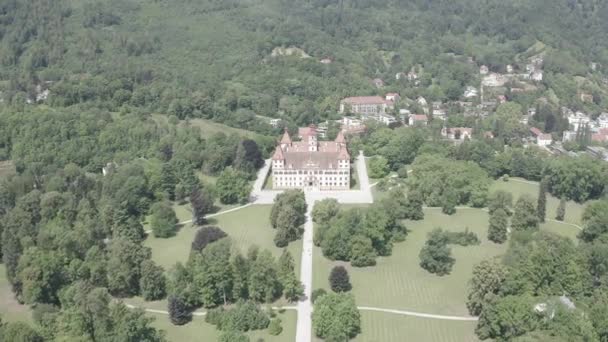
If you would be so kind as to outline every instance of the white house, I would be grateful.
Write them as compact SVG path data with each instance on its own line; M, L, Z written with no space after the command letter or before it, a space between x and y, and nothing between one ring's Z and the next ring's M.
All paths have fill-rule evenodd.
M589 124L591 120L590 119L587 115L579 111L575 113L568 116L568 121L570 126L572 126L573 130L576 131L582 126L586 124Z
M597 119L599 129L600 128L608 128L608 113L603 113Z
M472 135L472 128L458 127L451 128L447 128L443 127L441 131L441 135L446 138L450 140L461 141L466 139L470 139Z
M428 118L426 115L422 114L411 114L409 115L408 124L409 126L422 125L427 125L428 123Z

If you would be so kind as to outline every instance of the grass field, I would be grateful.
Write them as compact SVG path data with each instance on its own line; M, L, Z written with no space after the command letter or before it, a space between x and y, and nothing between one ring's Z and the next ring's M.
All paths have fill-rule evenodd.
M163 314L148 313L149 316L156 318L152 325L157 328L165 331L168 341L216 341L221 333L214 326L205 322L203 317L194 317L190 323L182 326L176 326L170 323L167 316ZM250 332L247 334L252 342L262 339L266 342L292 342L295 340L296 322L297 313L292 310L288 310L283 313L278 313L278 317L282 319L283 332L277 336L271 336L266 330Z
M376 266L365 268L354 268L347 265L358 305L379 307L391 309L401 309L447 315L468 315L465 303L467 283L470 278L473 266L483 260L504 254L507 245L497 245L486 240L488 214L478 209L458 210L456 214L449 216L442 214L440 210L426 209L424 221L407 221L406 225L409 231L406 241L395 245L391 256L379 258ZM471 231L476 232L482 241L481 245L468 247L452 246L452 252L456 262L450 275L440 277L429 273L420 267L418 254L425 242L428 234L435 226L451 231L461 231L468 227ZM313 288L327 288L328 284L327 278L330 270L335 263L322 256L321 249L316 249L314 256L314 271Z
M274 245L273 239L275 232L270 225L269 218L271 205L254 205L210 219L209 224L218 226L227 233L236 247L246 254L248 248L253 245L257 245L261 248L270 250L275 256L279 256L282 250ZM185 262L188 258L190 251L190 245L197 229L190 224L186 224L181 228L176 236L166 239L155 238L150 235L145 242L145 246L151 247L153 260L166 269L171 268L177 262ZM296 274L299 274L302 244L300 240L291 243L288 248L294 258L296 265Z
M20 304L14 297L10 285L6 276L6 269L4 264L0 264L0 315L3 320L11 322L18 321L32 321L31 311L28 306Z
M511 178L507 183L499 179L493 182L490 191L503 190L513 193L514 203L521 194L528 194L537 199L539 183L526 181L518 178ZM585 205L577 203L572 201L568 201L566 207L565 222L581 225L581 218ZM548 194L547 199L547 218L554 219L559 202L559 199Z
M360 311L362 323L362 332L352 341L361 342L390 342L413 341L436 342L462 342L479 341L473 332L477 322L457 321L450 321L429 319L378 312Z

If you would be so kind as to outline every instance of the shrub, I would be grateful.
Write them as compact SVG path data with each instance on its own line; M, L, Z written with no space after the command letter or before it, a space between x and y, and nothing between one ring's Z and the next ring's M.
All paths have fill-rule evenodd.
M239 301L236 306L227 310L223 308L213 309L209 311L205 318L206 322L216 325L219 330L226 331L239 331L246 332L250 330L258 330L265 329L270 325L270 320L267 313L262 310L261 307L250 301Z
M331 289L335 292L346 292L351 290L352 288L347 270L342 266L336 266L330 271L329 281Z
M312 291L311 296L311 302L314 304L316 300L322 296L327 294L326 290L320 288Z
M473 232L470 232L467 227L464 232L445 232L448 240L448 243L453 244L457 244L461 246L478 245L481 243L477 235Z
M504 182L508 182L509 180L509 176L508 174L504 174L502 177L502 179Z
M176 296L170 296L168 300L168 309L170 321L175 325L182 325L188 323L192 318L191 310L181 299Z
M198 230L192 243L191 248L193 252L201 252L207 245L211 243L219 240L227 236L227 234L219 228L214 226L207 226L209 227L204 227Z
M281 324L282 322L280 318L272 319L269 325L269 334L273 336L275 336L280 335L283 329Z

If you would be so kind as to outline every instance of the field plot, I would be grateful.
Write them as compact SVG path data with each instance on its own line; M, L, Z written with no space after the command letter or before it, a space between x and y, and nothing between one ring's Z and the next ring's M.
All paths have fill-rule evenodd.
M379 312L361 311L362 329L361 333L353 340L357 342L391 342L414 341L437 342L466 342L479 341L473 332L477 322L461 321L451 321L412 317Z
M205 322L204 317L194 317L190 323L182 326L175 326L169 320L167 315L152 313L148 313L147 315L156 319L152 324L156 328L165 330L168 341L217 341L221 332L214 326ZM292 310L288 310L283 313L278 313L278 316L282 321L283 332L277 336L271 336L267 330L249 332L248 335L251 341L257 341L261 339L266 342L292 342L295 340L296 322L297 313Z
M263 249L268 249L276 256L281 255L282 249L275 247L273 240L275 231L271 228L269 218L272 205L253 205L209 219L209 225L215 225L225 231L238 249L245 254L250 246L256 245ZM190 251L190 246L197 229L190 224L185 224L179 231L176 236L167 239L155 238L150 235L144 244L152 249L152 259L167 270L172 267L175 263L187 261ZM299 240L291 243L288 248L294 258L296 265L296 274L299 274L302 242ZM184 214L178 214L181 220Z

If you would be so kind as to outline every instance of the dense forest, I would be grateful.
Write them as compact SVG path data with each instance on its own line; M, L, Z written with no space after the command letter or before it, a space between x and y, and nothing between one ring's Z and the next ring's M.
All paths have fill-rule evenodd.
M381 77L387 84L385 91L396 90L412 98L421 94L432 100L458 99L465 86L477 83L477 66L483 64L495 71L502 71L508 63L522 69L526 58L535 52L534 47L543 46L546 76L537 95L552 98L556 93L561 104L579 105L573 76L587 77L589 90L595 90L594 111L605 106L604 93L597 90L601 83L603 66L608 65L608 4L595 0L524 1L476 0L441 1L351 0L148 1L144 0L114 1L64 1L4 0L0 5L0 35L1 91L6 102L18 105L34 100L43 91L49 88L48 105L65 106L86 102L109 111L136 109L144 111L166 113L179 117L204 117L268 133L270 128L256 120L256 115L285 118L290 122L304 124L332 116L341 97L379 92L369 80ZM414 87L405 80L395 80L395 74L414 68L421 69L420 86ZM296 47L301 50L288 57L274 48ZM592 62L599 66L594 73L588 65ZM318 63L324 57L334 62L329 64ZM520 102L527 102L526 96L520 96Z

